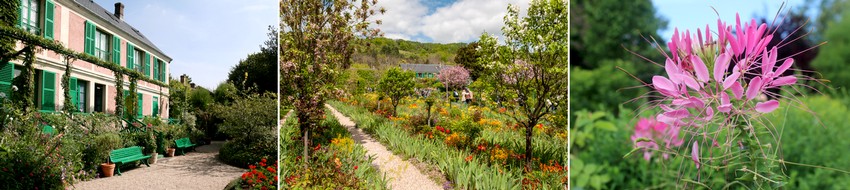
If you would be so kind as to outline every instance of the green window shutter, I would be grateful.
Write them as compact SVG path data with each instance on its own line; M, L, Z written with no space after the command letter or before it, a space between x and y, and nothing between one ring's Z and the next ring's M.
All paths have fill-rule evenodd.
M166 64L164 61L160 63L160 79L162 82L166 82L168 79L166 68Z
M45 0L44 9L44 18L45 20L43 29L44 33L44 37L52 40L54 35L54 3L50 0Z
M18 27L23 27L23 20L25 19L24 16L24 12L23 7L24 5L22 1L19 7L18 6L19 15L18 24L17 22Z
M85 53L90 55L94 55L95 49L94 39L96 27L92 22L88 21L86 21L85 34Z
M55 111L55 73L50 72L46 71L43 71L42 78L42 92L41 111Z
M145 52L144 62L143 71L145 75L145 76L150 77L150 67L151 55L149 53Z
M72 105L64 105L66 106L70 106L74 105L78 108L77 111L81 105L76 105L79 102L78 89L78 79L73 77L71 77L69 81L69 92L71 100Z
M153 68L153 79L155 80L159 80L159 66L160 60L156 58L154 59Z
M14 63L9 62L4 64L0 64L0 93L4 93L7 99L11 97L11 92L12 80L14 77Z
M132 70L133 69L134 61L134 53L135 49L133 45L128 42L127 45L127 61L126 66L127 68Z
M120 40L117 36L113 36L113 49L112 56L113 60L112 61L120 66L120 51L121 45Z
M159 112L158 97L154 96L152 99L152 115L155 117L159 117Z
M139 117L143 116L143 97L141 93L137 93L138 100L137 115Z

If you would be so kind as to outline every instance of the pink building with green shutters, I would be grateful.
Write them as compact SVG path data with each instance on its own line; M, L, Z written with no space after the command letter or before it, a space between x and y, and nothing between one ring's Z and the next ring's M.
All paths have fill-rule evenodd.
M106 61L144 73L145 77L168 83L169 64L173 60L159 49L138 30L129 25L123 18L123 4L117 2L112 13L90 0L22 0L21 5L18 9L20 13L19 27L27 31L56 41L68 48L94 56ZM71 63L72 69L69 87L72 100L77 106L76 110L87 113L98 112L115 113L115 96L119 89L128 95L129 80L125 75L124 85L117 87L115 76L111 70L85 61L77 60ZM64 59L54 52L45 50L37 53L35 67L35 104L40 110L48 112L61 110L64 99L61 78L65 71ZM136 115L168 118L168 86L162 86L139 80L136 93L140 96L137 103L141 109ZM0 84L11 84L12 79L20 74L22 64L19 59L0 65ZM4 88L2 93L9 95L12 88ZM24 46L18 43L18 50Z

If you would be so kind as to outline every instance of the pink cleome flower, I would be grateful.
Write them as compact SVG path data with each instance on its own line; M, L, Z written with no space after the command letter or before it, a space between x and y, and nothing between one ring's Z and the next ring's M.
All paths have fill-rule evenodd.
M780 104L778 100L764 100L764 95L773 95L767 90L797 84L797 76L782 76L793 64L793 59L787 58L778 65L777 46L767 47L773 36L764 23L758 24L754 18L750 23L742 22L737 14L735 26L729 25L718 19L716 31L712 31L708 24L704 29L705 33L699 28L694 36L687 30L681 34L677 28L668 44L670 54L666 55L665 68L666 76L658 75L652 77L651 87L662 95L658 105L662 110L654 119L641 119L636 126L635 134L631 137L633 141L640 138L654 139L659 138L665 139L665 147L682 145L678 135L680 127L691 127L698 129L711 124L725 125L730 123L716 122L715 116L727 118L739 115L748 118L754 115L769 113L777 109ZM654 141L636 142L636 147L647 149L659 147ZM697 141L692 148L695 164L699 167ZM667 132L658 134L656 130L650 130L649 126L664 128ZM651 154L646 151L644 158L650 160ZM661 123L656 125L655 120Z
M635 126L635 134L631 135L631 140L635 143L635 147L643 149L644 153L644 159L649 160L651 159L652 154L651 150L656 150L660 148L659 143L663 143L664 147L668 148L681 146L685 142L679 138L680 128L675 126L671 126L653 119L642 118ZM670 156L669 155L665 153L661 155L666 159Z

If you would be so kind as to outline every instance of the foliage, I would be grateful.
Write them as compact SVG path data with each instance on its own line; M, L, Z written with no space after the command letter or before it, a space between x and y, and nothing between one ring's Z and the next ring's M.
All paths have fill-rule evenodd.
M505 95L513 102L510 107L515 113L514 120L526 129L526 167L530 169L532 155L532 130L545 115L550 114L550 106L548 102L560 102L568 96L567 88L569 76L567 66L569 51L569 37L567 32L569 25L569 15L568 2L559 1L533 1L528 9L528 16L520 19L518 7L509 6L503 30L506 39L505 46L498 45L495 38L485 33L479 41L481 56L478 60L488 67L500 72L490 78Z
M452 67L445 68L440 71L437 76L440 82L447 86L450 89L461 89L465 87L465 86L469 84L469 71L463 67L457 66L450 66Z
M238 94L238 92L236 88L233 84L228 82L224 82L224 83L219 84L214 91L213 94L215 101L215 102L227 105L228 104L232 101L237 98Z
M850 26L850 11L846 11L839 17L843 18L832 24L824 33L824 37L828 44L822 48L812 64L822 75L823 78L829 81L827 84L833 88L841 89L850 88L850 73L846 72L842 72L848 65L850 62L850 54L848 54L848 50L850 50L850 36L846 35Z
M242 167L248 166L249 164L258 162L263 158L273 157L276 150L274 144L276 124L276 105L274 95L266 94L268 95L250 95L246 97L235 100L231 105L225 106L216 106L214 113L224 119L219 131L233 138L225 143L222 148L219 155L220 159L228 163Z
M191 91L189 98L190 105L194 108L198 110L206 110L213 106L215 102L211 92L205 88L201 87L197 87Z
M379 83L379 91L384 94L391 99L393 107L393 115L396 115L397 106L401 99L407 96L413 92L415 74L411 71L403 70L399 68L390 68L386 73Z
M634 63L631 63L620 60L605 60L595 69L590 70L576 67L571 68L570 96L572 100L569 107L573 110L605 110L617 113L621 105L627 108L632 109L636 108L644 102L643 98L632 100L632 98L641 96L648 91L644 88L640 88L642 84L629 76L628 74L617 69L619 67L627 71L633 70Z
M309 134L311 129L322 120L324 113L322 107L326 99L338 90L333 88L334 79L342 69L351 65L351 56L355 49L350 44L355 41L355 36L368 38L379 35L379 30L369 29L371 21L369 17L376 13L372 7L378 1L360 0L320 1L309 1L281 0L280 7L281 28L279 53L280 75L280 88L281 101L291 102L295 108L301 131ZM305 135L301 139L306 143L310 142L309 136ZM305 150L304 155L305 159L309 156ZM386 11L381 8L380 13Z
M269 27L268 39L261 48L260 52L249 54L247 58L240 61L238 65L233 66L228 74L227 82L232 84L242 93L254 92L262 94L263 93L273 93L277 92L277 74L276 70L277 64L277 36L278 32L274 27L270 26Z
M337 102L330 103L357 123L360 128L369 133L392 151L398 154L436 165L448 178L456 188L465 189L519 189L523 187L535 187L545 189L551 189L564 188L566 178L561 178L561 175L566 175L566 170L560 170L558 175L553 175L555 171L534 171L523 176L521 167L505 166L489 162L484 156L468 152L469 150L453 148L446 144L443 140L433 139L426 135L411 134L384 117L369 113L368 110ZM557 158L557 162L566 163L567 156ZM452 132L457 131L452 128Z
M570 35L571 41L570 51L572 56L570 62L572 66L587 69L597 68L604 59L618 59L630 62L639 62L644 61L626 50L635 52L641 55L645 55L652 60L660 56L651 54L657 50L645 39L664 40L656 32L667 27L667 21L659 17L651 0L630 1L602 0L598 1L584 0L572 1L573 14L570 25L572 31ZM635 72L642 79L647 79L652 76L640 72L659 70L648 64L640 64Z
M348 133L332 115L328 114L323 123L328 129L323 134L315 135L321 137L334 137L314 139L318 147L313 147L313 156L310 161L303 159L299 154L304 148L303 144L297 140L300 134L297 122L294 117L283 118L287 121L281 125L280 136L280 151L281 175L285 178L281 184L283 189L312 188L319 189L341 187L356 189L387 189L388 179L372 164L374 157L366 155L366 150L362 145L355 143ZM309 168L304 171L297 166L308 161L313 164L306 164Z
M353 44L356 50L352 56L352 61L356 63L368 64L371 69L384 69L392 67L396 67L398 63L418 63L441 64L451 64L456 63L456 52L466 44L461 43L450 43L446 44L421 42L399 39L391 39L383 37L376 37L369 39L362 39L363 44Z
M478 43L474 42L462 47L458 50L454 59L454 62L460 65L469 70L469 75L472 80L476 80L483 75L487 75L487 68L482 64L477 61L480 56L477 52L477 48L479 47Z
M177 119L181 119L185 112L191 111L190 96L192 90L188 85L184 84L177 80L170 80L169 85L169 116Z

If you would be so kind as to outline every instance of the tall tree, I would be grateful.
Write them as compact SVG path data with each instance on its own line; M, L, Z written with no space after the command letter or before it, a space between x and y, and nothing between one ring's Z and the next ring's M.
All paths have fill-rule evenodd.
M850 32L850 11L846 11L842 14L842 18L840 21L833 24L824 32L824 37L829 43L821 50L820 54L816 57L812 63L815 69L818 69L825 79L828 79L832 82L826 83L835 89L844 90L850 87L850 72L845 71L850 65L850 36L846 35Z
M280 88L283 101L291 102L295 108L305 148L303 154L304 160L309 160L308 150L310 145L309 134L323 118L325 100L335 91L332 87L337 74L351 63L351 57L353 50L351 43L358 37L365 38L378 35L380 31L369 28L371 22L368 18L376 13L372 6L378 2L375 0L280 0L281 29L280 54ZM382 14L385 9L379 9Z
M622 59L634 63L644 63L646 62L628 51L632 51L641 55L658 55L651 42L645 41L653 39L664 45L663 38L659 38L658 31L666 27L667 22L656 14L655 8L650 0L623 1L613 0L574 0L572 5L573 15L571 22L571 45L570 50L571 56L571 65L587 69L595 69L604 60ZM647 72L661 67L656 67L651 64L637 64L635 74L642 79L649 79L654 72ZM648 57L657 61L661 56Z
M478 44L477 42L473 42L462 47L458 50L454 59L454 62L461 65L469 71L469 74L472 80L477 80L480 76L485 74L486 69L476 60L481 56L477 52Z
M401 99L406 96L412 93L415 83L414 79L415 75L412 71L403 70L396 67L394 67L389 69L379 83L379 91L391 99L391 102L393 106L393 115L397 117L397 106Z
M261 51L256 53L250 54L245 60L241 60L238 64L233 67L229 73L227 81L235 85L236 88L241 92L246 92L250 91L258 93L265 93L267 92L276 93L278 85L277 82L277 38L278 32L274 27L269 26L268 40L260 47Z
M514 114L509 114L518 123L526 129L526 149L525 154L526 172L531 171L532 147L532 133L533 129L543 117L552 113L551 106L546 102L559 102L568 96L567 85L568 81L569 17L568 1L560 0L540 0L532 2L528 10L528 16L520 19L517 6L509 6L503 30L505 37L505 46L498 45L495 38L485 33L479 41L482 58L478 60L499 72L489 77L498 87L501 91L511 97L509 108Z

